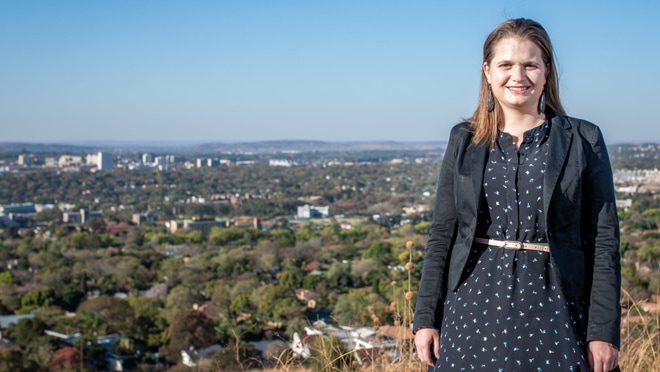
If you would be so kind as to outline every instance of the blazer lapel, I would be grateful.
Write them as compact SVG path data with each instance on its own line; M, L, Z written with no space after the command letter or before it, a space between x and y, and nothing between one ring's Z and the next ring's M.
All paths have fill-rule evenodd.
M571 123L558 113L555 114L551 121L549 140L549 150L543 184L543 200L546 222L548 214L550 202L565 163L572 138Z
M460 184L464 190L457 190L458 193L465 195L470 210L476 217L481 194L483 179L483 175L488 152L487 146L481 145L472 145L468 143L466 145L465 155L460 164L459 174L463 176ZM469 211L460 211L464 213Z

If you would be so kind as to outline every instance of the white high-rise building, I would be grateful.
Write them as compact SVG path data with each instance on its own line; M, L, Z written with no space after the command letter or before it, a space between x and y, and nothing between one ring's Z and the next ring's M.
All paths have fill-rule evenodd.
M142 156L142 163L145 164L149 164L153 163L153 155L149 153L144 153Z
M114 166L114 160L111 153L99 152L97 156L97 169L99 170L103 170L112 169Z

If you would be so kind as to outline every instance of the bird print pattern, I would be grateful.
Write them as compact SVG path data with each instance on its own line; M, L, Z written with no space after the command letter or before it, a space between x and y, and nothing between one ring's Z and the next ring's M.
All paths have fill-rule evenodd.
M579 298L566 299L556 284L557 275L549 253L533 251L516 251L475 243L472 247L462 282L458 289L447 293L441 332L441 350L434 371L589 371L585 358L586 323L583 301ZM512 135L499 131L496 144L489 154L485 170L476 236L499 240L511 240L539 243L547 242L543 211L543 178L549 147L547 143L550 128L547 122L524 133L523 141L517 151Z

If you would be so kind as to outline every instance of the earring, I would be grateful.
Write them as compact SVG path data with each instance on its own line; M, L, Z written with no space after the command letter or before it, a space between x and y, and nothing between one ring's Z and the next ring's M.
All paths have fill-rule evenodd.
M545 91L543 91L540 97L538 107L538 113L540 114L544 113L546 105Z
M489 88L488 96L487 97L486 108L488 112L492 112L494 109L494 99L492 91L493 90Z

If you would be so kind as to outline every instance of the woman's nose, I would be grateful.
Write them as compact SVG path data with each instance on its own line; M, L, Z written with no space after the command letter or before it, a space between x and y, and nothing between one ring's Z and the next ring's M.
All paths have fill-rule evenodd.
M520 66L514 66L511 71L511 76L512 80L517 81L523 81L525 77L525 71L524 67Z

